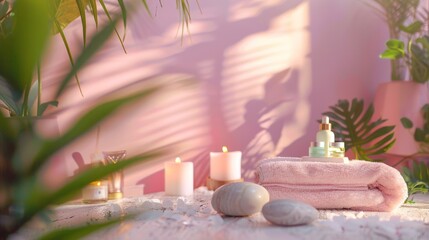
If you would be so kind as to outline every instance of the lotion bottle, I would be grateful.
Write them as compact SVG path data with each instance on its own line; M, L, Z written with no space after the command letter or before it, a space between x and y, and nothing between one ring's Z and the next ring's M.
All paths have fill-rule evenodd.
M329 149L330 143L335 142L335 136L333 132L331 130L331 125L329 122L329 117L325 116L322 117L322 122L320 125L320 129L317 133L316 138L316 142L324 142L324 149L325 147L324 155L325 157L329 157Z

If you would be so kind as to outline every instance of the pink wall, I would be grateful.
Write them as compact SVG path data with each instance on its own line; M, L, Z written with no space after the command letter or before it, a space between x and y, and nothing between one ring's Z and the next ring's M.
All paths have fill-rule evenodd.
M149 101L132 105L101 125L100 150L126 149L131 156L147 149L177 142L176 147L169 155L126 171L126 184L130 190L139 191L144 183L146 193L163 190L163 161L173 161L176 155L195 164L195 186L203 185L209 172L208 151L219 151L222 145L227 145L230 149L243 151L243 176L250 181L253 177L253 166L257 161L270 155L302 156L307 154L309 142L313 140L318 127L316 121L324 110L341 98L351 99L355 97L371 100L377 84L388 80L388 63L378 59L387 35L384 24L363 1L343 0L291 1L273 0L219 0L215 1L201 0L202 15L191 0L193 21L191 28L192 41L185 37L183 47L175 36L177 29L177 13L174 7L174 1L165 1L162 9L156 7L158 1L153 1L152 8L156 15L155 19L149 19L141 8L128 22L126 45L128 54L123 53L117 39L113 38L79 75L84 93L82 98L74 85L60 102L58 120L63 131L91 104L115 89L132 84L132 88L143 87L153 83L165 85L165 90ZM52 45L52 52L44 67L45 91L52 92L61 74L65 72L69 64L61 43L57 37ZM71 174L77 167L71 156L73 152L80 152L87 164L90 153L95 150L95 131L65 150L68 170ZM76 21L66 30L75 51L82 43L80 33L80 22ZM194 79L192 85L181 86L180 80L189 76ZM147 78L167 73L167 77Z

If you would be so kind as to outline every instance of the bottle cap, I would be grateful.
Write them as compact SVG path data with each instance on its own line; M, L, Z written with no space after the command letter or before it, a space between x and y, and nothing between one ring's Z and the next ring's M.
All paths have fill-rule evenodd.
M329 117L325 116L323 116L322 119L322 123L324 123L328 124L329 122Z
M331 124L329 122L329 117L325 116L323 116L322 119L322 123L320 125L320 130L331 130Z

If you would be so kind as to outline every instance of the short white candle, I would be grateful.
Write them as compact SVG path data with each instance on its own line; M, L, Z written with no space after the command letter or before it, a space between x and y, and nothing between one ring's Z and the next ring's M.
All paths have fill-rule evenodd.
M214 180L222 181L226 181L235 180L241 179L241 159L242 153L239 151L228 152L227 148L225 146L222 148L223 152L210 152L210 178Z
M176 158L175 162L166 162L164 166L165 166L165 191L166 195L181 196L185 196L192 195L194 188L194 183L193 162L181 162L180 158Z

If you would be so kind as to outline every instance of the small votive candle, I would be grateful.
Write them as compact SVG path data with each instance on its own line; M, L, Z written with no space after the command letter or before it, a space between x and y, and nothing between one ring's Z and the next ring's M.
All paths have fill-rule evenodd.
M108 199L108 187L106 182L104 181L94 181L89 184L89 185L82 189L82 201L89 204L106 202Z
M194 187L194 183L193 162L182 162L178 156L174 162L166 162L164 166L165 168L165 194L175 196L187 196L193 194Z
M241 179L241 159L242 153L239 151L228 152L228 150L224 145L221 152L210 152L210 178L214 180L221 181L229 181Z

